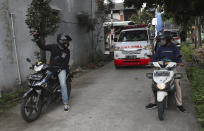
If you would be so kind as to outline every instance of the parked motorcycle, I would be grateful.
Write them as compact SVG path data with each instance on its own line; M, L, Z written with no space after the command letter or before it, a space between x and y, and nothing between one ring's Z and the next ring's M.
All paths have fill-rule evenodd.
M164 120L165 107L166 109L167 107L169 102L170 104L172 100L171 98L174 98L174 95L176 91L175 83L175 79L180 79L182 78L182 74L180 73L174 73L174 69L176 68L177 64L177 63L170 60L164 58L160 61L156 62L153 62L153 66L156 68L153 73L148 73L146 74L147 78L152 79L152 89L154 93L156 99L155 99L157 104L158 110L158 114L159 120ZM181 57L180 55L179 57Z
M30 59L28 58L26 59L31 65L30 69L34 71L34 73L28 76L28 85L30 89L24 94L23 99L21 105L21 114L24 120L28 122L31 122L39 118L40 115L42 110L43 106L46 105L48 106L50 103L55 102L61 100L61 90L57 74L61 71L59 67L50 67L50 66L46 64L41 62L37 62L36 64L32 64ZM68 68L67 70L67 93L70 98L72 76ZM51 74L50 70L54 71Z

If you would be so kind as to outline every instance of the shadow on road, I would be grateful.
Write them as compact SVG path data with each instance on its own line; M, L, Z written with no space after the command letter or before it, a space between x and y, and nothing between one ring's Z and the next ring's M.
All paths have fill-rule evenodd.
M127 70L140 69L151 69L153 67L147 66L121 66L123 67L118 67L117 70Z

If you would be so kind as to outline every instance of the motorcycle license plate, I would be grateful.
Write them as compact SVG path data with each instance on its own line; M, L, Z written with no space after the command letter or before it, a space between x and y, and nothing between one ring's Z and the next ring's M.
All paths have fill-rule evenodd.
M126 59L137 59L137 56L135 55L130 55L126 56Z
M158 77L165 76L167 77L170 76L170 72L166 71L158 71L154 73L154 76Z

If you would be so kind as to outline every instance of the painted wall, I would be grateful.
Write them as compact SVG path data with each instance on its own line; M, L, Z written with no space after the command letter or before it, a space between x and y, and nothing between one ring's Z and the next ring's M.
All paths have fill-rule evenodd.
M8 9L8 1L6 0L1 0L0 3L0 80L1 88L12 87L16 81L16 76L15 63L12 43L10 25Z
M14 49L14 45L12 41L12 31L11 26L10 13L14 13L14 25L15 33L16 37L17 53L19 57L20 73L23 81L26 81L26 76L30 73L29 64L24 60L28 57L34 60L34 52L39 50L37 46L31 41L31 36L29 35L29 31L25 23L26 13L28 7L32 0L0 0L0 90L11 87L15 87L18 82L18 76L16 63L16 59ZM62 22L59 29L56 34L59 33L64 32L70 35L73 40L70 47L71 53L71 57L70 64L76 67L77 66L87 64L90 60L93 54L93 43L95 43L95 35L94 37L95 32L88 32L84 29L79 28L77 22L76 15L82 11L87 12L91 15L92 13L93 17L96 9L95 0L59 0L52 0L51 5L61 9L61 14ZM47 37L47 43L56 43L56 35ZM103 52L104 48L103 40L98 48Z

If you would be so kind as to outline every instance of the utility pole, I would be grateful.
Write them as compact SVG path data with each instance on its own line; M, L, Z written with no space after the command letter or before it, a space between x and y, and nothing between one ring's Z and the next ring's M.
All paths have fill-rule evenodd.
M91 30L91 36L92 50L92 62L94 62L94 54L95 56L94 52L95 54L94 47L94 37L93 39L94 35L93 30ZM91 18L93 21L93 0L91 0Z
M112 47L113 37L114 33L113 22L113 11L114 5L111 9L111 32L110 43ZM115 0L112 0L112 3L115 4Z

